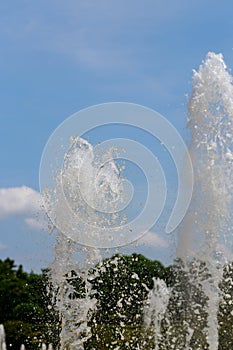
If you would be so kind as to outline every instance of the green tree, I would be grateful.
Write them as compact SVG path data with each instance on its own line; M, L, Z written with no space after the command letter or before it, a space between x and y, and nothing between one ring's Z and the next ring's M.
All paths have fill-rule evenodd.
M111 258L105 260L97 266L95 270L90 273L92 277L91 281L94 292L93 296L97 299L97 309L91 320L92 336L85 345L85 349L115 349L118 345L120 349L137 349L140 344L145 343L145 338L143 323L143 315L144 303L149 291L153 286L153 277L165 278L167 272L165 267L159 261L152 261L139 254L133 254L130 256L116 255ZM145 344L142 348L147 349ZM147 341L149 347L149 340L147 340Z
M47 271L42 271L42 274L28 273L24 272L21 264L18 269L13 260L8 258L4 261L0 260L0 323L3 323L5 327L7 344L13 349L19 349L21 343L27 344L27 349L33 349L39 346L42 341L47 343L51 342L57 345L59 338L59 325L58 315L54 308L51 296L48 292L49 283L48 278Z
M91 296L97 300L95 312L89 317L92 336L85 344L85 350L92 350L118 349L125 350L142 349L146 350L155 349L153 323L149 329L145 329L143 322L143 312L148 293L153 287L153 278L159 278L164 280L171 291L167 310L161 325L161 340L159 344L159 350L183 349L189 346L191 350L200 349L209 349L206 338L207 316L209 310L207 309L208 301L202 287L202 283L212 277L204 263L195 259L186 264L181 260L177 260L172 266L166 268L158 261L152 261L139 254L134 254L130 256L116 255L103 261L89 272L89 282L92 286ZM4 261L0 260L0 322L5 326L8 347L14 350L19 350L20 344L24 343L29 350L35 350L40 348L42 342L51 343L58 348L60 328L60 323L55 306L56 294L54 290L52 299L49 270L42 270L41 274L29 273L25 272L22 266L17 267L12 259L7 258ZM222 281L220 287L222 294L218 315L219 325L219 350L233 349L233 263L227 263L224 268ZM74 270L66 276L66 284L72 286L69 297L73 300L85 298L86 288L85 283Z
M186 349L188 345L193 350L208 349L207 339L206 338L207 316L208 310L206 309L207 303L207 298L204 293L202 287L202 281L210 277L205 263L194 259L185 265L181 259L177 259L173 266L171 267L168 275L167 282L171 289L172 290L166 314L163 323L162 331L163 335L160 346L161 350L174 349Z

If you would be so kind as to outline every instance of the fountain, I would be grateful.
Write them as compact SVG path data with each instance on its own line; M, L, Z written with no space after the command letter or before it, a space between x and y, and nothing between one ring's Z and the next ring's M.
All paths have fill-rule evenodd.
M190 154L193 162L195 178L194 193L190 209L185 218L178 234L177 258L173 272L174 280L169 287L163 280L155 279L153 290L148 290L144 308L144 330L153 329L153 350L177 349L182 350L219 350L219 330L218 317L220 304L223 296L220 286L224 270L224 252L231 243L232 218L231 213L233 193L233 146L232 142L233 132L233 92L232 77L228 72L221 55L209 53L206 60L194 74L193 81L193 90L189 105L190 118L188 122L191 132ZM61 349L82 350L92 335L90 323L94 318L98 302L91 282L99 276L95 266L102 264L103 258L112 252L93 247L99 232L97 226L107 229L125 221L124 215L115 213L120 201L124 202L121 174L114 161L109 161L109 154L100 155L107 160L100 169L98 157L90 143L79 137L72 137L70 149L60 170L55 172L56 182L55 189L52 193L48 190L44 194L48 213L58 224L56 236L55 259L50 268L50 277L53 287L54 301L59 312L61 321ZM79 231L80 242L88 235L90 244L82 247L67 235L67 231ZM146 344L142 342L143 346L138 343L133 348L127 340L122 349L147 349ZM79 222L74 222L73 218L67 214L67 202L71 209L79 215ZM105 348L116 350L121 349L118 339L108 343ZM119 327L118 334L119 341L124 341L124 333ZM122 300L118 300L118 312L121 316ZM119 324L124 328L123 317ZM82 174L77 178L77 172Z

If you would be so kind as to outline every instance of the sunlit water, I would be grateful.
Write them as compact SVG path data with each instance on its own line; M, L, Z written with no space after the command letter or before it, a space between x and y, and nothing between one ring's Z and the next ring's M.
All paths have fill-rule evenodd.
M99 166L99 154L95 153L92 145L82 138L72 138L70 151L66 158L63 168L58 179L57 201L51 201L52 210L58 217L62 216L62 225L66 233L68 227L71 231L73 228L69 217L63 215L63 211L68 202L74 212L76 211L78 220L75 226L82 240L82 236L88 237L90 245L95 246L96 236L99 235L98 227L107 228L117 223L125 221L115 211L119 198L123 198L122 187L119 170L113 161L104 162L104 157L110 154L101 154L101 163L104 165ZM59 311L62 324L61 339L61 349L68 348L82 350L84 342L88 340L91 335L91 331L88 325L88 321L95 310L96 299L93 296L91 281L89 270L102 260L101 250L90 247L81 247L75 242L69 239L61 233L58 233L55 250L55 260L51 267L51 280L54 287L54 293L56 300L56 305ZM78 297L75 293L75 288L72 281L77 279L78 276L84 289ZM62 178L62 193L59 192L60 188L59 185ZM83 225L86 221L89 225ZM112 152L109 149L107 153Z
M189 119L188 123L191 133L190 153L193 161L195 179L194 194L190 210L185 219L179 234L177 254L184 262L184 267L191 282L201 285L203 293L206 297L207 328L203 331L210 350L218 350L218 310L220 299L219 283L222 277L226 251L229 247L230 233L232 229L231 220L233 173L233 147L232 143L233 133L233 96L232 77L228 72L221 55L210 53L193 77L193 90L189 105ZM94 162L95 156L93 148L88 142L80 138L74 138L71 142L71 149L58 180L62 178L64 193L60 196L58 189L56 201L51 202L53 212L60 218L59 222L65 227L65 231L74 229L69 217L63 216L64 195L72 209L78 213L81 222L88 221L94 228L75 224L75 229L80 231L80 235L89 235L91 241L98 232L94 227L109 227L120 222L124 222L125 218L114 214L114 198L122 197L122 190L119 170L113 161L107 163L102 167L96 179L96 170L99 164ZM91 330L87 323L95 311L97 301L93 296L91 280L94 276L89 276L88 271L103 259L103 250L87 247L81 247L58 231L55 252L55 260L51 266L51 279L54 291L54 299L61 318L62 327L61 336L61 350L66 348L80 350L84 349L84 344L91 336ZM179 334L174 334L167 313L171 293L179 293L175 286L172 292L163 281L154 279L154 290L149 291L144 312L145 328L154 326L154 349L178 349L175 341ZM186 332L182 350L192 350L192 337L196 330L192 323L187 318L182 325ZM190 262L194 258L205 263L209 273L205 279L199 272L201 267L192 265L193 271L190 275ZM77 295L72 280L77 280L78 276L84 287L81 294ZM161 323L163 319L167 327L168 340L163 340L161 336ZM200 306L196 302L190 303L194 314L198 315ZM100 214L95 210L96 206L111 214ZM82 168L82 179L77 179L77 172ZM158 347L161 341L169 343L163 347ZM114 349L113 345L109 348ZM189 294L187 290L187 299Z
M169 301L170 291L163 280L154 278L153 281L154 285L152 290L149 291L147 301L146 299L144 310L144 321L146 329L152 326L154 334L154 342L155 346L154 350L159 350L159 342L161 339L161 323L164 318Z
M231 241L232 223L233 171L233 92L232 77L227 70L221 54L209 53L205 61L193 77L193 90L189 105L189 113L190 117L188 123L192 136L190 151L193 163L195 181L193 199L191 208L184 221L184 226L179 238L178 255L185 260L195 257L205 262L211 275L210 279L206 278L202 282L203 289L208 298L208 324L207 337L210 350L218 350L218 321L217 317L220 297L219 283L222 277L224 261L227 249L231 251L232 239Z
M0 350L6 350L6 342L5 335L4 326L0 324Z

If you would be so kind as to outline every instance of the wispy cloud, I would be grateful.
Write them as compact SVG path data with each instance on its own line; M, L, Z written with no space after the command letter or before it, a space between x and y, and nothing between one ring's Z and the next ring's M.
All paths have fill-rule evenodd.
M4 244L0 242L0 250L3 250L7 248L8 247Z
M138 0L120 1L103 0L67 1L43 0L39 2L24 1L24 5L16 5L14 11L10 8L6 10L0 23L0 28L5 44L3 50L17 53L17 57L23 61L32 54L42 58L46 55L63 60L75 71L81 85L84 74L86 80L91 79L91 87L97 85L97 93L115 95L136 100L140 103L141 96L149 103L163 103L176 101L177 93L177 84L183 71L183 62L186 58L181 56L181 52L175 43L179 43L178 39L174 41L173 36L179 37L182 20L187 18L188 14L197 11L200 0L191 3L180 0L170 2L168 7L164 1L148 0L146 4ZM180 57L176 66L173 62L173 55Z
M25 222L30 228L35 229L42 230L46 230L47 228L47 224L45 220L40 216L36 217L38 218L28 217L30 218L25 218Z
M143 236L143 237L138 240L138 244L140 245L144 245L149 247L158 248L168 248L169 244L168 241L167 241L161 237L157 234L153 232L150 231Z
M3 34L22 47L28 47L43 51L59 53L66 56L87 67L107 69L119 69L123 67L129 71L136 68L139 63L143 64L144 60L150 57L151 52L145 52L148 48L148 40L150 41L153 32L153 42L159 41L164 29L171 28L174 22L179 26L179 20L198 5L188 3L184 4L183 0L179 0L174 3L170 2L169 6L165 6L163 1L148 0L146 7L143 2L130 0L126 2L122 0L116 2L104 0L98 1L71 1L67 2L51 0L47 2L43 0L39 3L33 2L26 2L26 6L17 7L14 12L10 11L0 24ZM156 53L156 43L152 51Z

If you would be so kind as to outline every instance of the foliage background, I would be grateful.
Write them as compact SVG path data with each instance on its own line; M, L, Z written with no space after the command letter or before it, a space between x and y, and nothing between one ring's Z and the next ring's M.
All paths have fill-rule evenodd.
M190 345L192 349L208 349L206 329L207 323L207 299L201 288L201 279L211 278L205 264L195 260L191 262L188 267L179 259L172 265L166 268L158 261L152 261L139 254L133 254L130 256L116 255L104 261L89 273L96 276L92 281L93 296L97 301L95 313L91 315L89 325L92 331L92 336L85 344L86 350L118 349L126 350L135 349L154 349L154 328L153 321L147 330L143 322L143 312L148 293L153 287L153 277L164 280L170 289L170 297L165 318L161 321L161 336L159 340L159 349L184 349L189 327L193 330ZM49 270L42 270L40 274L30 273L25 272L22 266L16 266L12 259L0 260L0 322L5 326L7 345L9 349L19 350L21 344L25 344L27 350L40 349L42 341L47 344L52 343L55 349L59 347L59 334L61 330L61 324L48 276ZM233 262L225 265L223 278L220 286L222 294L219 310L219 350L229 350L233 348ZM74 297L85 298L85 289L78 276L71 281L76 292Z

